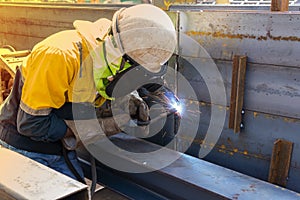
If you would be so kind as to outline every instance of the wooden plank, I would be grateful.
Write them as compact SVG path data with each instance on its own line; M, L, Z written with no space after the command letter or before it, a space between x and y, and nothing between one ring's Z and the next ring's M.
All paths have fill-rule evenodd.
M21 50L23 51L18 51L7 53L0 55L4 58L11 57L25 57L30 54L30 50Z
M238 69L237 80L236 102L235 112L234 117L235 115L234 122L234 133L236 133L240 132L241 125L242 121L242 113L244 98L244 86L246 70L247 58L246 56L240 56L239 59Z
M271 3L271 11L288 11L289 4L289 0L272 0Z
M229 120L229 124L228 127L231 129L235 128L234 127L234 119L236 104L236 97L237 89L236 91L237 85L237 77L239 62L239 56L235 55L233 59L232 75L231 88L230 108Z
M285 187L287 183L287 181L290 165L291 158L292 152L293 142L288 141L281 139L277 139L274 144L271 161L269 173L268 181L274 184L276 184Z

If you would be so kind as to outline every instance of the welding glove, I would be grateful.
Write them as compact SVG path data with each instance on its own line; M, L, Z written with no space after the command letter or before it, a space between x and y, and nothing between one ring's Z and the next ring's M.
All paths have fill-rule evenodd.
M73 150L84 143L85 144L92 142L95 140L105 136L121 132L121 131L115 123L113 118L99 118L99 119L95 117L95 108L92 104L82 103L69 103L64 104L61 108L57 109L53 109L53 112L60 118L64 120L68 128L64 138L62 139L62 143L67 150ZM114 118L123 123L125 123L121 120L126 120L125 117L117 116Z
M110 117L98 119L76 120L65 120L66 125L67 123L68 128L66 136L62 139L62 142L65 148L69 150L75 150L75 149L83 144L88 145L109 136L122 132L121 130L115 122L115 120L119 120L120 123L124 123L124 118L125 120L127 119L123 116L118 115L114 118Z
M149 132L149 128L145 125L149 125L149 109L147 105L139 95L136 91L128 95L121 97L116 98L115 100L106 102L103 109L98 110L97 114L97 118L102 119L107 119L107 121L103 121L103 126L107 132L113 133L111 132L117 129L110 127L118 127L119 130L128 134L136 136L146 136ZM113 126L107 124L114 124Z
M106 103L104 107L96 108L96 115L97 119L80 119L64 120L68 127L67 134L62 140L63 145L69 150L73 150L77 147L83 144L88 144L104 137L108 137L117 133L124 132L130 135L141 137L147 136L149 133L149 127L147 126L149 122L149 109L147 105L139 95L136 91L124 97L117 98L113 103ZM82 108L80 107L79 111L83 109L91 109L86 107ZM59 111L62 112L63 108ZM112 104L113 106L113 112L112 109Z
M88 145L109 136L122 132L121 128L119 128L120 125L125 124L131 119L126 115L115 115L117 116L103 118L83 120L65 120L66 125L67 123L68 128L66 136L62 140L64 147L69 150L73 150L82 145ZM118 123L115 122L118 121Z
M149 126L148 126L150 122L149 112L149 108L145 101L140 97L137 91L133 91L129 96L129 101L128 105L129 109L129 112L131 119L128 123L123 126L122 129L125 133L138 137L145 137L149 135Z
M137 92L138 91L135 91L130 94L129 105L129 112L132 119L136 119L138 123L147 125L145 124L149 123L149 110L148 106L145 101L141 98Z
M130 94L126 96L117 98L113 101L111 102L109 101L108 100L104 106L97 110L97 118L105 118L112 117L113 115L111 106L113 106L114 111L114 115L123 114L128 113L131 118L131 119L136 120L140 123L145 123L145 124L149 123L149 110L148 106L144 100L138 95L137 91L135 91Z

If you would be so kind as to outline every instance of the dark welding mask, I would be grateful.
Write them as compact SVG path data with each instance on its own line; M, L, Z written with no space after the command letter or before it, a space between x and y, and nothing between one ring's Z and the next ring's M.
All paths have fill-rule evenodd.
M143 86L143 85L156 83L157 84L163 85L163 76L166 74L167 70L167 66L163 65L160 71L156 73L151 72L142 66L135 62L135 61L125 54L123 57L122 62L120 69L122 69L125 62L129 63L132 66L122 71L113 76L112 81L110 81L106 88L106 94L111 97L115 98L124 96L139 88Z

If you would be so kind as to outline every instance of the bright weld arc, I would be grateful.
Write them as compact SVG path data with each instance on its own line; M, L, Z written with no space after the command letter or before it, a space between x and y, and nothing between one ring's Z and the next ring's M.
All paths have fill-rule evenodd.
M183 111L182 105L178 102L173 102L171 105L172 108L176 110L179 114L182 114L182 109Z

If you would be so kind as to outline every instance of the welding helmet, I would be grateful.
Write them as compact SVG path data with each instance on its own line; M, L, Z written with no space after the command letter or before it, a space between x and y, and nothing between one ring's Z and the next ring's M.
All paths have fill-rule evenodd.
M112 31L116 44L123 55L127 55L127 58L142 66L147 70L153 73L157 73L161 71L161 66L169 60L175 50L176 44L176 34L174 26L170 18L162 9L150 4L141 4L126 8L122 8L115 13L112 20Z

